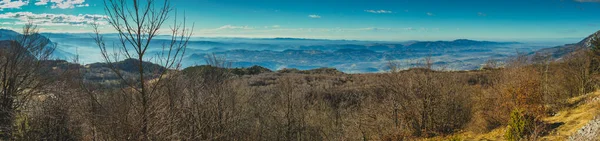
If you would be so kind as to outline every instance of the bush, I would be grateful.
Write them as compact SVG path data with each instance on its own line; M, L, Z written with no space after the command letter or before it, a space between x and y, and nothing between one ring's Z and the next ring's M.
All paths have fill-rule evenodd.
M508 123L508 128L505 134L505 139L511 141L518 141L527 137L534 130L535 126L535 118L526 114L524 114L523 110L517 109L516 109L511 112L510 119Z

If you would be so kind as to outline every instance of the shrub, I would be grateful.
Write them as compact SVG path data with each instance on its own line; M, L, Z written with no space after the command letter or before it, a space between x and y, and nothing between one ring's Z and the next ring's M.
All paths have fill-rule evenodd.
M518 141L525 138L532 132L535 127L535 118L526 114L524 114L523 110L517 109L516 109L511 112L510 119L508 123L508 128L505 134L505 139L511 141Z

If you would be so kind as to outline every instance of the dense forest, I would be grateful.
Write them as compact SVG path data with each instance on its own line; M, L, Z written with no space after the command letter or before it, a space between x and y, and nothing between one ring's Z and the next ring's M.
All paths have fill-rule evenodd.
M357 74L347 74L332 68L308 70L286 69L274 71L258 66L247 68L231 68L226 57L215 55L205 56L207 65L179 69L182 56L192 31L186 28L185 21L171 26L173 41L162 45L163 53L156 55L144 54L152 39L169 17L171 6L154 7L149 3L129 8L115 0L106 3L107 11L112 16L110 23L119 33L122 43L114 44L120 50L112 52L111 44L104 43L102 35L96 31L95 40L106 62L80 66L76 61L53 60L51 54L56 47L40 36L35 25L28 25L23 28L22 35L14 39L0 42L0 139L5 140L414 140L425 139L448 140L466 140L459 133L487 133L499 128L505 128L499 140L539 140L563 124L548 122L542 119L554 116L560 111L574 106L569 100L597 90L600 73L600 36L594 34L589 42L571 50L559 58L545 54L522 54L505 61L490 60L478 70L466 71L446 71L443 66L434 66L429 58L408 62L389 61L389 71L385 73ZM407 69L399 67L404 63L416 65Z

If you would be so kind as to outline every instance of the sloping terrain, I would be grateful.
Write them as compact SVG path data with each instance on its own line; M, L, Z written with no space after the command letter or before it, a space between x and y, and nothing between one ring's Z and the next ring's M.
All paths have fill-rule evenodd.
M573 98L568 100L569 107L560 111L553 116L543 119L543 121L552 125L558 126L547 135L540 138L540 140L546 140L550 141L561 140L571 140L575 141L588 140L598 140L600 136L600 107L600 91L596 91L596 92ZM465 140L489 140L487 141L505 140L504 135L507 128L503 127L484 134L478 134L470 132L465 132L454 136L443 138L445 139L435 138L430 140L447 140L453 138L459 138Z
M568 108L557 113L555 116L544 119L544 121L551 123L561 123L563 124L550 133L550 135L542 138L545 140L565 140L576 133L585 126L596 117L600 114L600 101L598 100L600 96L600 91L596 91L596 92L586 95L570 99L569 102L572 106Z
M532 54L536 53L538 54L549 55L557 59L561 58L566 55L577 50L585 48L590 48L591 46L592 39L600 35L600 31L598 31L585 38L577 43L563 45L549 48L541 49L540 50L533 53Z

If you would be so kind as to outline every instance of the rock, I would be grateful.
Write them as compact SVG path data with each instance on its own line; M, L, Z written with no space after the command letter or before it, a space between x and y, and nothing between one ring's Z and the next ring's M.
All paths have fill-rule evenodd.
M587 124L575 133L568 138L569 141L586 141L595 140L599 138L600 136L600 116L597 116Z

